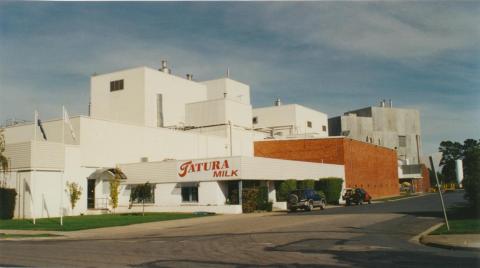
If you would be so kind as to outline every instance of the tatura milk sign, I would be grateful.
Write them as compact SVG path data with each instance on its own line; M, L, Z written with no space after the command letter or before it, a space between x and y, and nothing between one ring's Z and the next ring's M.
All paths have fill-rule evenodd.
M238 159L207 159L205 160L199 160L179 161L177 164L177 174L180 179L209 180L216 179L232 179L239 178L239 169L240 165Z

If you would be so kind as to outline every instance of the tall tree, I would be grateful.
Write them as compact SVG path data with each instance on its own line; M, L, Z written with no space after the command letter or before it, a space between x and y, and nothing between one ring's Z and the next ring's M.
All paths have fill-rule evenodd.
M440 162L442 169L441 173L444 179L443 182L448 183L455 182L457 181L455 167L456 169L456 165L455 161L462 158L463 154L463 148L462 144L458 142L446 141L442 141L440 144L439 150L442 154L442 158Z
M463 156L464 172L464 179L463 183L465 190L465 197L474 207L480 208L480 141L469 139L464 142L464 152Z
M442 159L440 163L442 167L442 174L445 178L445 182L452 182L457 180L455 171L456 165L455 161L461 159L463 163L463 168L464 178L463 183L465 190L465 197L471 204L480 208L480 140L470 139L466 139L463 144L456 142L444 141L440 144L439 151L442 152Z

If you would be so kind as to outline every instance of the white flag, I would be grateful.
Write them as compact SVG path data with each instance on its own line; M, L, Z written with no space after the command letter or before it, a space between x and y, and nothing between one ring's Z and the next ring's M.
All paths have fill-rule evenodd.
M76 137L74 132L73 127L69 119L69 116L67 111L64 107L63 109L64 115L63 114L64 120L64 122L69 126L70 132L72 136L73 140L75 140L76 142Z

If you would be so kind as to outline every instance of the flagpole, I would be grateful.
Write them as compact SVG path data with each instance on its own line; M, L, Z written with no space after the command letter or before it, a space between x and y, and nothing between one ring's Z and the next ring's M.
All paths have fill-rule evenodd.
M62 137L63 153L63 157L64 159L62 173L61 177L60 190L60 225L63 226L63 184L64 179L65 159L65 142L64 135L65 129L64 131L65 115L65 109L63 105L62 106Z
M36 170L32 169L31 178L30 176L31 184L31 210L33 223L35 226L36 222L36 218L35 214L34 201L33 202L34 196L34 177L35 171ZM34 115L34 125L33 123L34 129L33 149L32 152L32 162L35 166L35 160L36 142L38 118L38 112L39 111L35 110Z

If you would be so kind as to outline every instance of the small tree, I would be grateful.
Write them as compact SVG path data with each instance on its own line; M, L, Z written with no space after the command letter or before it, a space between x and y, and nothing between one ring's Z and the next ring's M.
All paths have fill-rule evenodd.
M4 130L0 128L0 167L4 176L8 170L9 165L7 157L4 155L5 147L5 139L3 131L5 131ZM0 186L1 187L5 187L6 185L6 184L2 179L2 183Z
M121 179L119 174L120 170L117 168L114 176L112 180L111 179L109 183L110 187L110 196L112 207L115 214L115 210L118 206L118 199L120 188L120 181Z
M153 195L152 194L152 185L148 182L144 183L146 184L141 184L136 186L131 190L130 199L132 205L134 201L141 202L142 204L142 216L144 216L144 205L146 200L152 199Z
M70 203L72 208L72 212L75 207L77 202L80 198L82 193L82 187L75 182L68 183L67 181L67 188L69 193L70 199Z

